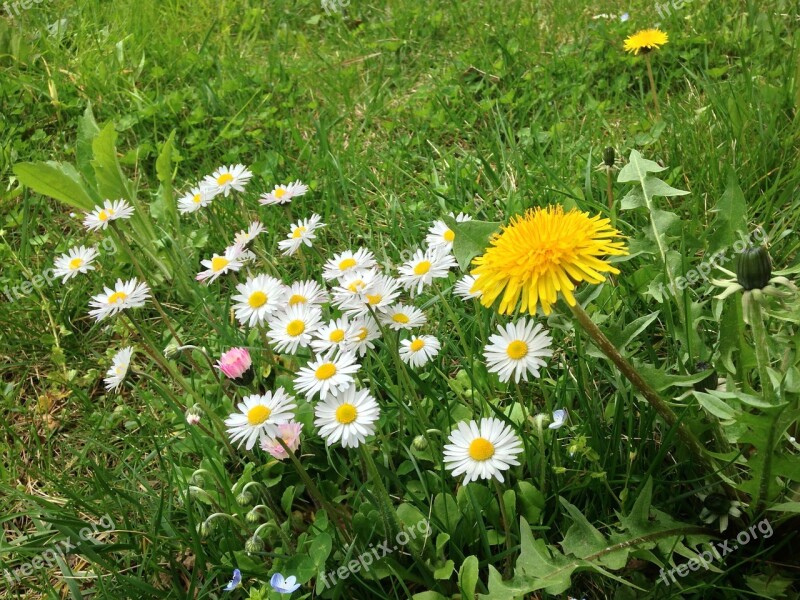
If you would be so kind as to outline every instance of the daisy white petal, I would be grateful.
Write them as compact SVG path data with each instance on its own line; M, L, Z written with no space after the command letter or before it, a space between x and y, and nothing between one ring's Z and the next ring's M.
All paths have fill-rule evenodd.
M87 248L83 246L71 248L67 253L60 256L55 260L53 275L56 277L62 277L62 283L66 281L80 273L84 274L96 268L92 264L99 253L95 247Z
M105 200L102 206L96 206L93 211L86 213L84 220L84 226L91 231L102 230L106 229L109 223L114 220L121 219L127 219L132 216L134 211L133 207L129 205L127 201L123 199L113 201Z
M236 165L223 166L214 171L213 174L204 178L201 185L205 192L213 198L219 195L226 197L234 190L240 192L244 192L245 187L254 174L241 164L234 164Z
M93 296L90 302L90 309L89 314L99 321L109 316L113 316L125 309L142 307L150 296L150 290L146 283L140 283L135 277L125 282L118 278L113 289L105 287L103 293Z
M356 362L356 355L349 352L342 352L335 356L329 355L317 357L299 370L294 382L296 391L304 393L309 400L318 394L322 400L330 394L342 391L354 383L353 375L360 369L360 365Z
M263 195L259 198L259 202L263 205L285 204L290 202L293 198L302 196L310 189L298 179L294 182L286 185L276 185L272 191Z
M195 277L199 281L207 281L208 284L224 273L239 271L242 267L244 263L244 246L236 244L225 249L223 255L214 254L212 258L200 262L207 269L201 272Z
M358 293L354 295L341 304L341 310L351 315L360 316L367 315L372 311L383 312L395 302L400 293L400 282L392 277L384 275L378 275Z
M455 232L448 227L443 221L437 219L429 229L429 232L426 237L426 242L429 247L440 249L451 252L455 238ZM456 216L452 212L448 215L460 223L472 220L470 216L460 213Z
M314 340L310 343L315 353L322 354L344 351L356 340L360 334L360 327L350 322L347 316L345 315L322 326L314 333Z
M286 239L278 242L278 247L283 251L282 254L288 256L294 255L300 248L303 244L311 248L316 237L315 230L326 226L321 221L321 216L317 214L313 214L310 219L302 219L296 223L291 225L289 234Z
M276 315L272 320L268 336L274 345L277 352L295 354L299 348L304 348L310 345L312 334L319 328L321 321L321 312L319 307L299 304L290 307Z
M453 256L438 248L429 248L424 251L418 250L414 253L413 258L400 266L399 271L400 275L398 279L412 295L421 293L424 287L430 284L434 279L448 277L449 269L457 265Z
M463 299L466 300L474 298L478 298L482 295L482 291L478 290L474 292L472 291L476 278L471 275L465 275L454 285L454 293Z
M371 269L376 266L376 261L373 253L368 250L360 247L355 253L349 250L336 254L326 262L323 271L323 277L326 281L330 281L340 279L346 275L356 272Z
M293 410L297 408L293 397L286 393L285 389L280 386L274 393L269 391L262 395L255 394L244 397L242 402L237 405L238 412L231 414L225 421L232 443L244 444L247 450L251 450L257 441L262 442L278 435L278 425L290 422L294 417Z
M352 322L353 327L356 331L355 337L346 344L346 350L355 353L359 356L363 357L367 351L375 348L373 341L380 338L381 334L377 322L370 316L363 316L355 319Z
M499 326L497 334L490 335L489 342L484 350L484 354L489 372L498 373L501 382L507 382L513 377L517 383L522 379L527 381L529 373L538 378L540 367L547 365L544 358L552 356L551 344L553 340L540 324L536 324L531 320L523 318L516 323L509 323L505 327Z
M200 186L192 187L189 192L182 197L178 199L178 211L182 214L192 213L211 204L213 197L206 187Z
M246 230L239 231L234 238L234 244L238 245L245 246L255 239L260 233L266 232L266 228L258 221L253 221Z
M464 485L479 479L495 479L504 482L503 472L511 466L520 465L515 456L524 451L521 442L511 428L496 418L484 418L478 423L474 421L459 423L457 429L451 433L448 444L444 448L444 464L454 477L465 474Z
M341 309L353 303L361 303L360 297L380 274L374 269L366 269L368 270L354 271L346 273L339 279L339 283L332 290L332 304L336 307Z
M354 448L365 442L367 436L373 435L375 430L375 423L380 415L379 406L368 390L356 390L355 384L334 395L330 395L318 403L315 409L315 425L320 428L320 436L325 438L327 447L339 441L344 448L350 447Z
M251 327L264 323L273 314L282 308L286 292L281 281L268 275L257 275L236 286L237 294L233 295L231 299L234 303L234 312L236 317L242 325L247 325Z
M323 287L317 282L312 280L302 280L285 287L286 291L286 301L289 307L299 304L319 306L328 302L329 298L327 293Z
M415 336L408 340L404 340L400 341L399 357L406 363L413 367L418 368L423 366L439 353L441 347L440 343L436 337L429 335Z
M116 353L112 360L112 365L107 371L104 380L106 391L117 391L121 385L129 369L131 359L133 352L133 347L125 347Z
M427 321L425 314L419 309L415 307L402 304L398 304L387 309L385 313L380 316L381 323L395 330L409 330L424 325Z

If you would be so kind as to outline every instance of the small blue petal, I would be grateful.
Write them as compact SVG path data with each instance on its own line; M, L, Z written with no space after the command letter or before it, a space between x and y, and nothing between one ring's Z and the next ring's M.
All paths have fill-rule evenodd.
M553 412L552 419L553 417L553 422L547 427L550 429L558 429L563 426L566 420L567 416L567 409L561 409Z
M271 576L270 583L274 590L282 594L290 594L297 590L300 586L300 584L296 582L296 577L292 576L285 578L281 573L276 573Z
M239 569L235 569L232 576L232 580L225 586L224 591L231 591L237 588L241 584L242 578L241 573Z

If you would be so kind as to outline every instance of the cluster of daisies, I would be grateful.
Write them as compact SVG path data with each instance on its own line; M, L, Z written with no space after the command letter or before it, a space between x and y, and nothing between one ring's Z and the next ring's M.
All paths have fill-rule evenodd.
M412 369L422 369L441 353L442 343L436 336L423 332L429 318L412 302L433 285L449 286L451 272L457 265L452 252L456 234L444 221L437 219L428 230L425 249L415 249L393 275L380 268L373 253L364 247L332 254L323 265L320 280L310 279L286 283L271 275L258 272L258 258L249 245L267 229L257 220L238 233L222 253L204 260L196 279L207 285L227 274L236 274L231 301L234 317L243 328L259 328L275 353L305 356L305 364L296 371L291 392L283 388L244 396L225 423L232 441L250 451L256 444L280 460L299 447L302 426L295 419L296 393L315 403L315 424L327 445L339 443L346 448L357 447L374 433L381 409L369 390L359 387L360 360L376 348L374 341L390 330L398 333L398 357ZM518 462L514 458L523 448L510 427L493 418L458 424L445 447L445 463L455 475L465 474L465 483L482 477L503 480L502 472ZM487 368L503 382L536 378L551 353L551 338L541 325L526 317L499 327L483 350ZM215 198L243 192L253 174L241 164L215 170L178 201L181 213L192 213L210 204ZM99 321L125 310L143 306L150 297L148 284L135 279L121 280L91 298L89 314ZM292 224L286 236L276 246L286 256L314 246L317 231L326 226L318 213ZM90 231L104 231L112 220L131 218L134 209L124 200L107 201L86 215L84 223ZM64 280L92 269L97 250L80 246L55 261ZM231 379L245 379L253 364L247 349L234 348L223 354L216 366ZM307 192L308 187L298 181L276 187L258 199L261 205L285 204ZM134 350L128 346L117 353L105 379L107 390L117 390L126 376ZM452 291L464 300L484 299L475 278L467 274L456 281ZM469 215L450 215L458 223L469 221ZM186 417L194 424L201 418L195 414Z

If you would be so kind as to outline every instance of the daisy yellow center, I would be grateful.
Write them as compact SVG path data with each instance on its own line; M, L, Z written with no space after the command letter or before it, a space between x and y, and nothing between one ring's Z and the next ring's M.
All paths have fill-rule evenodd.
M410 349L414 352L416 352L420 350L425 346L425 342L420 338L416 338L418 339L413 340L410 345Z
M365 286L365 282L359 279L352 282L348 285L348 290L354 293L356 293Z
M79 257L75 257L70 261L69 266L68 264L70 270L74 270L78 269L84 264L84 260L83 259Z
M351 268L357 265L357 261L353 258L347 258L342 260L339 264L339 269L343 271Z
M264 292L259 290L252 293L248 299L248 303L251 308L257 309L266 304L268 300L268 296Z
M367 294L366 297L370 305L376 305L382 301L383 297L381 294Z
M360 341L364 341L367 337L368 333L368 329L366 327L362 327L359 331L356 337Z
M279 188L274 191L274 196L278 199L282 198L286 193L287 193L285 189L281 188Z
M446 242L451 243L454 241L455 237L455 233L451 229L447 229L443 234L443 237Z
M111 211L101 210L98 215L99 220L104 222L108 220L110 216Z
M294 337L301 335L305 330L305 324L302 320L296 319L289 322L286 328L287 333L291 336Z
M223 257L215 256L217 257L212 258L211 265L212 271L217 272L221 271L228 265L230 261Z
M409 318L406 314L402 313L397 313L392 316L392 320L397 323L404 324L405 324L409 323L410 319Z
M307 302L307 298L305 296L298 294L293 294L290 298L288 302L289 305L292 306L299 304L304 304Z
M261 405L257 405L248 410L247 417L249 425L254 426L254 427L263 424L270 416L272 411L268 407Z
M233 181L234 178L232 174L228 173L224 173L217 178L217 184L221 186Z
M118 291L108 296L108 304L116 304L124 301L128 296L128 294L122 291Z
M196 204L202 203L201 202L202 198L200 194L195 194L192 199L192 202Z
M528 352L528 345L524 341L516 340L511 342L508 346L506 350L508 357L514 360L519 360L527 356Z
M471 458L476 461L484 461L489 459L495 454L495 447L490 441L482 437L478 437L471 442L468 451Z
M520 310L534 314L540 302L545 314L549 314L560 293L571 306L575 304L573 293L577 283L584 281L596 284L605 281L604 272L616 273L620 272L604 259L608 256L625 255L629 252L608 219L575 210L565 213L560 205L534 209L512 219L511 223L492 238L484 254L474 259L472 274L477 278L471 291L482 292L481 303L485 306L491 306L500 298L498 311L507 314L514 312L519 305Z
M343 341L345 337L345 331L341 329L335 329L330 333L329 338L330 342L339 343Z
M296 239L302 237L302 235L306 232L307 228L303 226L299 226L294 229L292 233L292 238Z
M431 267L431 262L427 260L423 260L416 265L413 270L414 274L420 276L425 274L429 272Z
M335 375L337 371L336 366L332 363L328 362L323 364L317 368L315 373L315 377L320 380L325 380L329 379Z
M337 408L335 415L336 420L341 424L346 425L352 423L357 417L357 410L355 406L348 403L344 403Z

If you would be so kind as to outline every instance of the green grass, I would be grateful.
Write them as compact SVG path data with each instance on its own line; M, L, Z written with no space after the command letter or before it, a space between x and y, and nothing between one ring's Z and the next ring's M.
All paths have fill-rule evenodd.
M152 251L177 277L170 283L146 255L138 256L184 342L207 348L213 358L232 345L248 344L264 366L269 363L259 336L233 326L227 314L233 283L224 280L207 288L192 281L201 260L220 250L256 214L269 227L259 253L272 257L290 222L318 211L328 225L315 245L322 256L363 244L385 265L397 266L408 249L422 245L430 221L460 210L484 221L503 221L529 207L556 203L607 214L606 175L595 170L609 144L626 160L633 148L668 168L658 176L690 195L656 199L661 208L679 217L664 234L679 276L732 243L733 230L766 229L775 268L797 266L800 173L798 127L800 55L793 2L689 3L660 20L671 41L652 57L663 118L654 115L643 61L621 51L624 37L659 20L653 3L632 2L628 23L591 17L620 10L612 3L357 2L332 15L315 2L42 2L14 18L0 17L0 289L22 285L74 245L103 238L86 234L74 209L21 186L12 169L20 162L53 160L81 165L78 124L90 104L98 124L115 123L119 162L155 223L152 239L131 235L129 242ZM340 533L332 514L319 510L291 464L268 462L263 453L228 455L222 437L184 426L183 407L195 402L142 351L122 395L105 394L101 380L115 351L127 341L148 345L119 319L106 329L87 317L88 299L105 283L135 274L130 258L122 251L103 255L98 273L34 290L13 303L0 294L0 372L3 384L0 569L16 569L108 514L115 526L102 545L83 544L62 563L33 572L12 588L0 578L0 598L218 598L235 565L242 569L255 598L274 570L308 572L300 592L313 595L316 556L328 572L386 538L381 493L358 451L326 448L312 427L312 408L303 402L302 463L328 502L346 508L349 527ZM501 318L486 309L425 294L419 303L444 346L435 367L401 376L388 345L364 361L363 380L383 406L382 426L369 446L401 522L429 517L435 538L394 555L372 571L322 595L331 598L448 598L459 593L458 570L476 556L482 594L491 566L508 578L525 542L519 517L525 517L537 538L558 545L574 524L565 500L608 537L652 481L652 505L683 526L700 526L698 492L711 485L669 429L574 324L564 304L546 321L557 351L542 379L519 387L501 385L481 367L480 350ZM593 318L675 405L693 431L725 457L744 453L734 477L749 498L748 473L761 473L768 422L781 424L774 467L783 477L770 503L796 501L796 451L787 438L796 434L797 310L770 304L769 347L778 393L791 405L781 416L731 400L736 422L722 425L693 395L682 399L698 361L706 361L735 388L756 396L765 391L758 376L752 338L735 300L713 301L711 284L702 280L678 297L654 298L648 287L664 280L664 267L651 239L648 211L618 209L631 184L615 183L615 222L633 248L610 285L581 288ZM796 597L796 518L752 506L727 534L769 517L776 535L744 546L711 571L699 570L667 589L650 559L684 561L692 535L672 548L640 549L614 574L641 589L588 570L572 575L573 597ZM527 446L523 463L503 486L509 519L504 521L493 485L462 486L441 467L441 446L456 421L490 414L475 405L506 412ZM185 216L175 229L161 193L172 185L158 181L156 159L174 131L173 176L177 194L222 164L247 163L256 175L243 202L215 203L217 223ZM234 391L191 363L205 364L198 351L171 358L200 396L225 417ZM261 530L266 547L247 557L244 543L255 530L237 496L250 479L275 524ZM313 188L287 210L257 208L256 195L298 177ZM563 407L570 409L571 426L540 438L524 416ZM322 259L312 251L304 260L269 258L285 281L318 275ZM136 318L161 352L172 339L150 304ZM213 512L238 515L203 538L196 527ZM268 389L287 381L278 366L262 376ZM641 331L624 328L655 312L653 320ZM205 492L189 492L201 467ZM47 25L65 19L62 34L48 35ZM719 442L734 437L726 455Z

